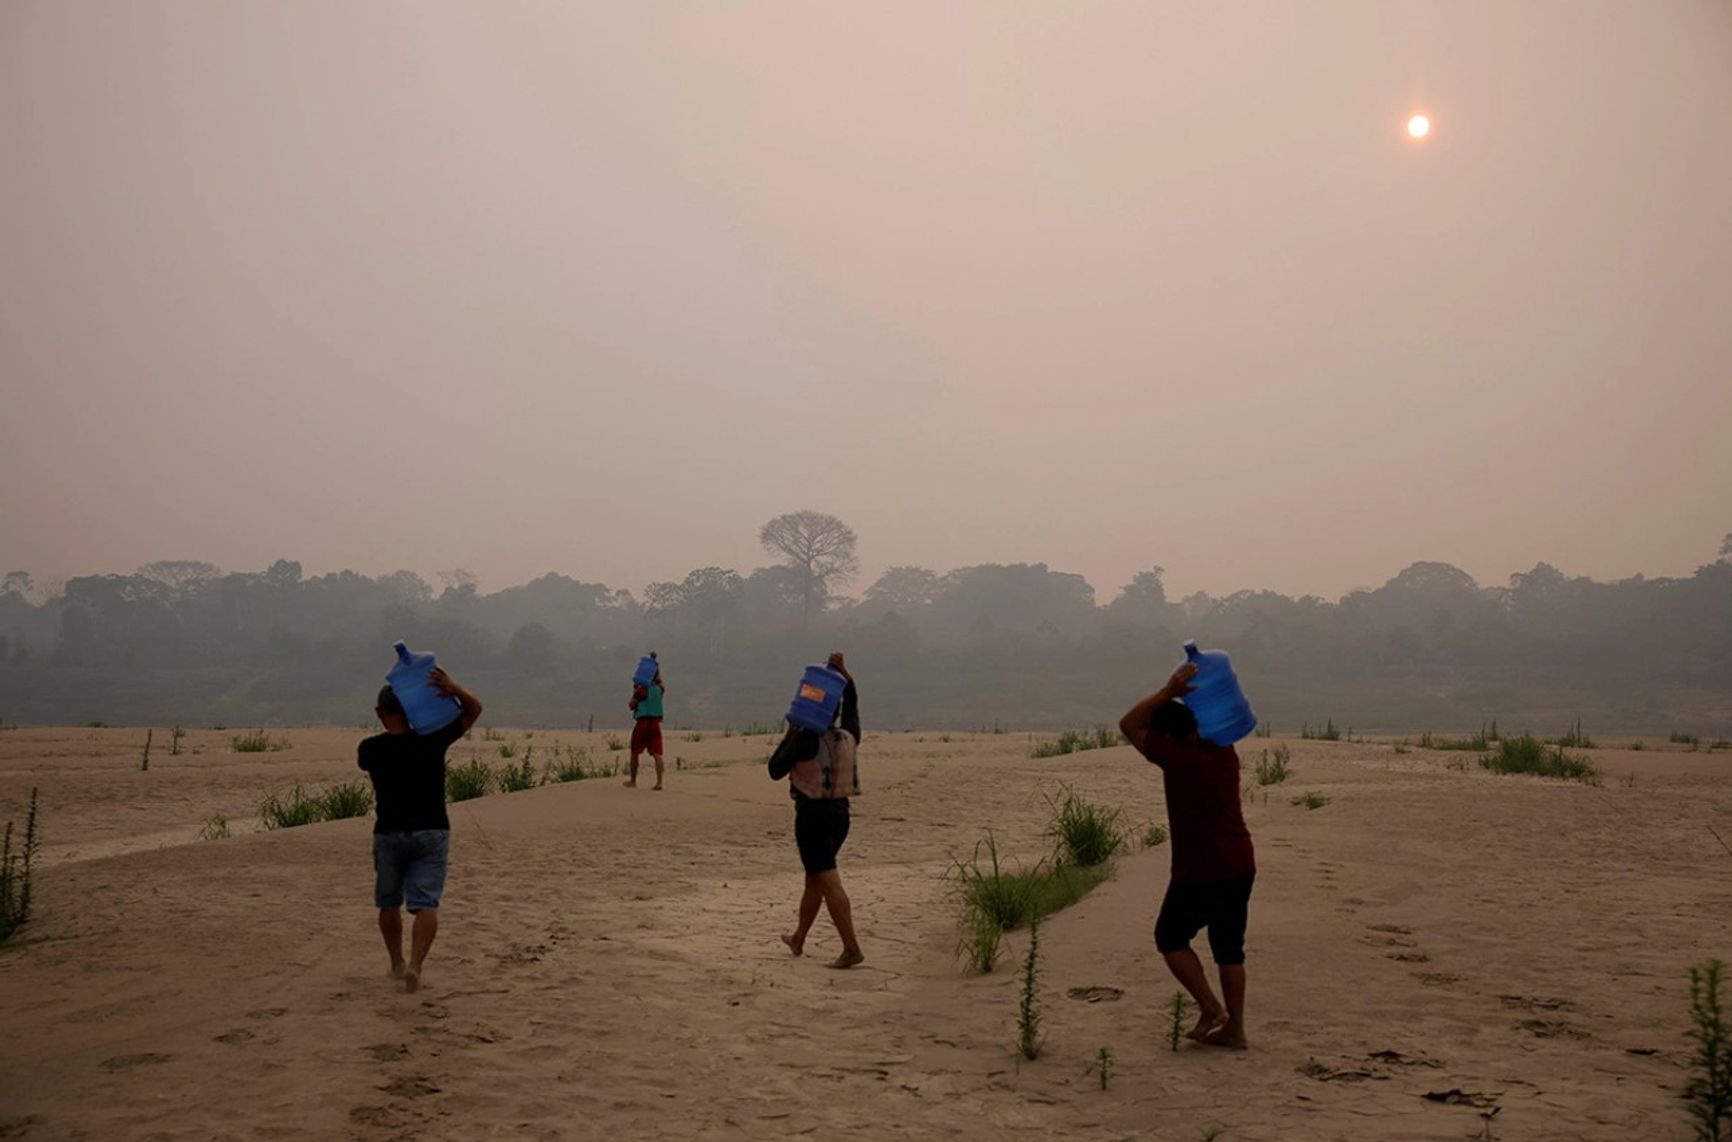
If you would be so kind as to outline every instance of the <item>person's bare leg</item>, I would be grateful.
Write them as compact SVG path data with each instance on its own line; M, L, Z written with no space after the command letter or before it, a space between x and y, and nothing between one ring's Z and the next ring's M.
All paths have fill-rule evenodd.
M639 769L639 756L634 754L630 757L629 766L629 777L624 783L625 787L630 788L635 788Z
M393 907L389 909L379 909L379 927L390 958L390 976L395 979L404 978L405 964L402 952L402 922L400 908Z
M438 908L427 908L415 914L411 937L411 956L403 975L406 991L415 992L418 988L425 959L436 937L438 924Z
M816 877L806 876L803 891L799 906L797 928L792 934L785 934L781 938L795 957L803 954L804 943L815 920L823 900L823 895Z
M1199 1017L1195 1026L1187 1033L1187 1037L1199 1040L1220 1027L1227 1019L1226 1010L1211 988L1201 961L1190 947L1163 954L1171 972L1198 1005Z
M656 780L653 790L661 790L663 787L664 763L662 755L653 755Z
M1212 1045L1243 1049L1248 1046L1244 1022L1244 1010L1246 986L1246 970L1243 964L1233 965L1219 965L1218 969L1226 1005L1227 1019L1224 1024L1204 1037L1203 1041Z
M842 885L839 871L831 870L818 875L817 879L826 907L843 943L843 952L828 966L839 969L850 968L864 962L864 957L857 940L851 916L851 903Z

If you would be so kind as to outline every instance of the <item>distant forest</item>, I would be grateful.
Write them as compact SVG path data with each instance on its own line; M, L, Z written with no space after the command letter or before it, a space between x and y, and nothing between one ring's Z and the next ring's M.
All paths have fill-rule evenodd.
M150 564L131 574L86 575L45 590L17 570L0 585L0 722L255 726L365 723L397 638L429 651L486 701L491 724L624 726L631 665L653 648L666 666L669 725L715 727L779 723L801 667L841 647L859 677L868 727L1043 730L1108 722L1165 678L1187 637L1230 652L1259 714L1281 732L1327 719L1365 731L1460 730L1497 717L1504 729L1556 733L1580 716L1589 732L1732 732L1732 539L1691 577L1594 582L1542 564L1488 587L1448 563L1416 562L1376 589L1355 591L1335 601L1258 591L1168 599L1159 567L1140 573L1104 604L1086 579L1039 564L979 565L947 571L892 566L854 598L841 593L855 575L855 535L840 520L804 511L769 521L760 537L773 563L746 573L713 565L633 593L552 573L523 585L483 594L470 574L446 572L439 590L407 570L374 578L348 571L309 577L290 559L250 573L183 561Z

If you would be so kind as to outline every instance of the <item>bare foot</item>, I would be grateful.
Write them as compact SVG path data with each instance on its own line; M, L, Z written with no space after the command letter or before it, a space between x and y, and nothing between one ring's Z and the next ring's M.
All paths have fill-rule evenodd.
M408 967L403 972L404 989L406 993L414 993L418 991L420 982L420 970L413 967Z
M404 978L406 967L405 962L398 960L393 962L389 970L390 978L399 980Z
M1202 1037L1201 1042L1213 1046L1242 1050L1248 1048L1248 1042L1243 1028L1230 1021Z
M863 963L865 957L861 951L844 952L828 965L829 968L839 970L848 969Z
M652 787L652 791L660 791L664 788L662 784L658 783Z
M789 948L792 955L797 957L803 955L803 950L804 938L798 938L792 934L785 934L780 937L783 943Z
M1224 1026L1229 1021L1225 1008L1201 1013L1195 1025L1186 1033L1185 1037L1192 1040L1201 1041L1209 1034Z
M635 778L631 780L628 780L623 783L624 787L629 788L636 788L636 783Z

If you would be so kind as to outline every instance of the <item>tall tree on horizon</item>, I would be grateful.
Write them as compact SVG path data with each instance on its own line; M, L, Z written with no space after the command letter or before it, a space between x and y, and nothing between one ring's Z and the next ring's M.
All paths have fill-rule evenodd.
M847 582L858 570L856 552L857 537L852 529L837 517L807 510L777 516L761 527L760 542L765 549L802 574L802 625L809 625L814 601L826 598L832 586Z

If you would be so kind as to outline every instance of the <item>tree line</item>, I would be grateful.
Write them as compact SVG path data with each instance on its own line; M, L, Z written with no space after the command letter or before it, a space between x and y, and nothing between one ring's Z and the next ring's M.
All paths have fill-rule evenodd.
M1591 581L1542 564L1489 587L1448 563L1417 561L1382 585L1333 600L1260 591L1168 598L1159 566L1141 572L1104 602L1082 576L1031 564L888 568L856 596L843 595L858 569L855 533L835 517L801 511L769 521L759 536L773 563L746 572L712 565L634 593L556 573L486 594L466 572L443 573L439 589L408 570L372 577L349 571L309 576L291 559L240 573L189 560L149 564L132 573L81 576L45 593L21 570L0 580L0 721L11 723L361 724L398 638L430 650L487 698L491 721L533 725L625 725L626 680L639 653L655 648L667 667L671 724L712 727L776 722L802 665L841 645L861 676L874 726L1037 731L1107 722L1167 675L1186 637L1231 651L1258 713L1280 730L1326 719L1365 730L1460 729L1496 717L1505 728L1557 732L1578 716L1599 732L1732 732L1732 539L1691 577Z

